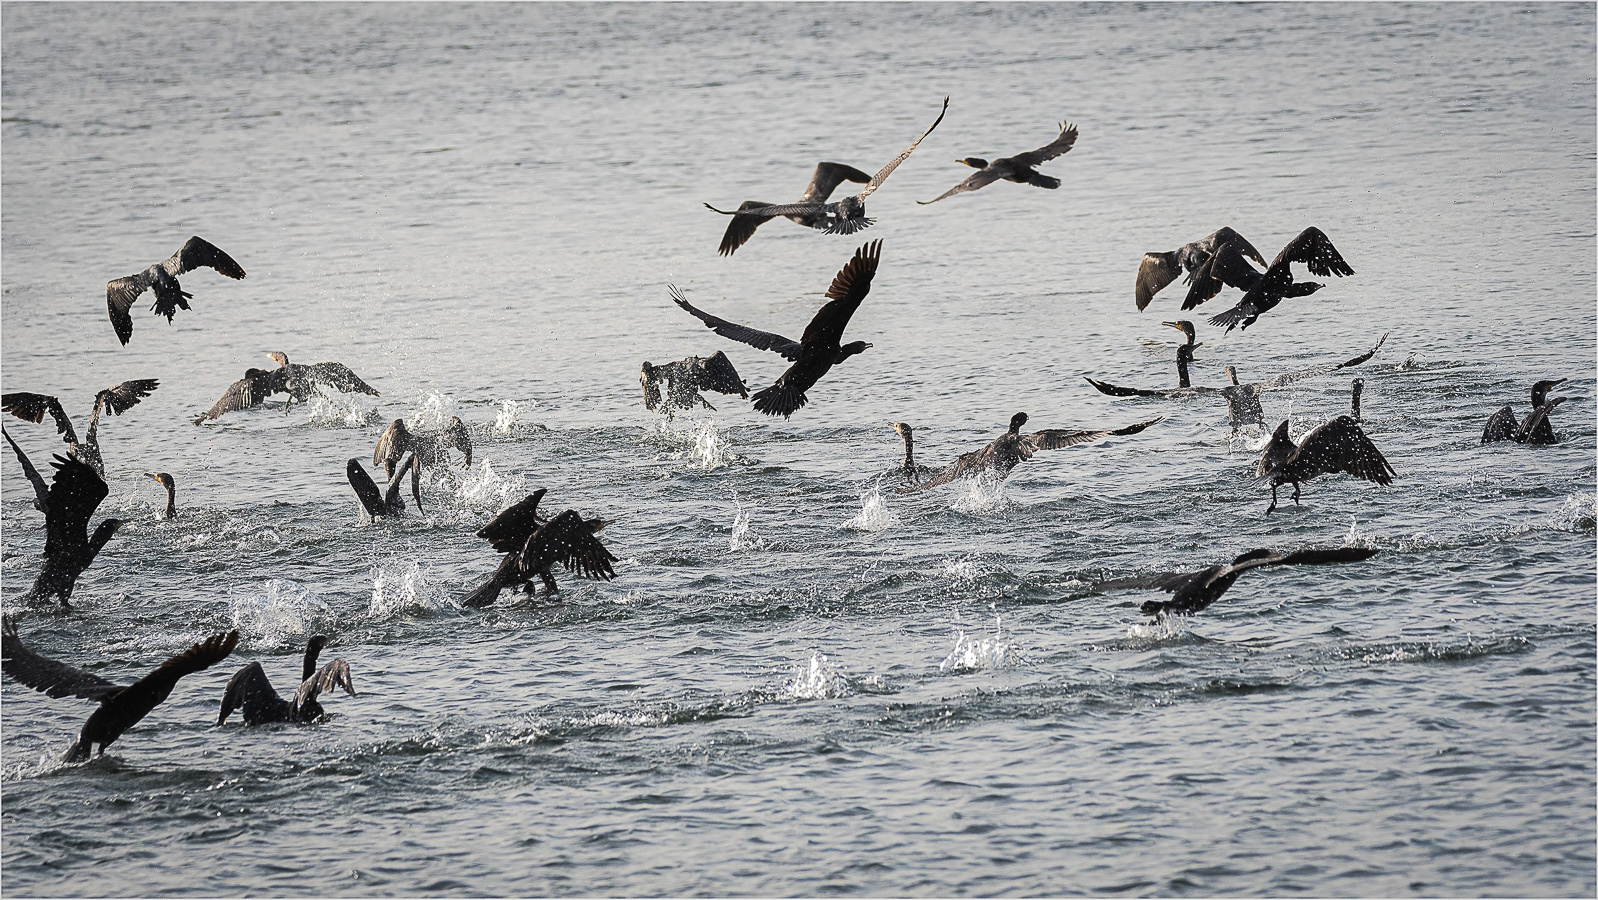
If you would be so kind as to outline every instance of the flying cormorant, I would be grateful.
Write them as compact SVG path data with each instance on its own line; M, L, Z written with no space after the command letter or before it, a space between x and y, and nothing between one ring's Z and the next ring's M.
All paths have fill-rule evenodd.
M505 555L494 574L486 582L463 599L464 606L479 608L493 604L502 590L521 586L529 596L534 592L533 578L539 578L549 594L558 590L550 568L557 562L576 574L608 581L615 576L612 564L618 560L594 536L608 524L600 519L585 520L574 510L567 510L548 521L537 516L537 507L547 490L542 488L502 512L476 533L488 540L495 550Z
M855 183L865 184L871 182L871 176L851 166L830 162L820 162L798 203L807 207L824 204L839 184L846 180ZM718 250L719 255L729 256L750 239L759 227L775 215L732 215ZM784 216L801 225L813 228L826 226L824 213L812 211L801 213L789 213ZM778 206L767 202L748 200L739 205L739 211L765 209Z
M0 426L0 431L10 445L18 460L23 473L34 489L35 497L33 502L34 508L41 512L48 513L48 504L49 486L42 477L22 450L4 429Z
M1290 265L1295 262L1305 264L1312 274L1323 276L1347 276L1355 273L1321 230L1311 225L1284 247L1264 273L1259 272L1245 260L1241 248L1223 244L1191 277L1192 285L1183 306L1184 310L1193 308L1217 295L1224 284L1244 290L1245 294L1235 307L1209 319L1209 324L1225 327L1228 333L1239 325L1246 330L1259 316L1273 308L1284 298L1308 296L1325 286L1319 283L1294 281Z
M123 523L114 517L100 521L91 539L87 529L88 521L108 493L107 485L88 464L55 454L52 465L56 469L46 502L46 542L42 567L31 589L22 598L25 602L38 603L53 595L58 597L62 610L70 609L70 598L78 578Z
M735 211L720 210L706 203L706 207L721 214L761 221L777 216L800 216L809 218L812 227L830 234L850 234L873 225L875 220L865 216L865 199L880 187L896 167L908 158L923 139L937 127L946 112L949 100L946 96L939 115L932 125L908 147L874 175L859 193L831 203L817 201L757 207L750 207L746 204Z
M104 478L104 467L97 437L97 431L102 411L117 416L134 406L158 388L159 382L154 379L136 379L123 382L96 393L90 422L83 441L79 442L75 431L57 398L53 396L24 392L7 393L0 397L0 409L26 421L40 424L47 412L51 415L73 458L79 459L91 466L100 477Z
M125 346L133 333L133 322L130 312L131 306L146 289L153 289L157 299L151 308L157 315L166 315L170 324L178 308L190 309L188 301L193 295L181 289L177 277L201 267L211 267L224 276L235 279L243 279L246 273L229 255L202 238L194 235L170 258L133 275L108 282L106 292L109 318L120 341Z
M1138 433L1164 418L1160 417L1114 430L1070 430L1056 429L1040 431L1022 436L1019 429L1028 421L1027 413L1021 412L1012 417L1008 431L983 448L964 454L932 478L917 486L901 489L901 493L915 492L947 484L961 477L993 474L1003 481L1018 464L1031 458L1036 451L1061 449L1087 443L1111 436L1124 436Z
M160 515L160 519L170 520L176 517L177 513L175 505L175 483L173 477L167 472L154 473L146 472L144 475L160 483L166 492L167 500L166 506Z
M977 190L998 180L1004 180L1054 190L1061 185L1060 179L1036 172L1036 166L1065 154L1072 149L1078 133L1076 127L1068 122L1061 122L1059 134L1054 140L1038 149L990 161L976 157L962 158L955 162L980 170L931 201L917 201L919 205L928 205L954 195Z
M387 476L392 477L398 464L406 453L415 453L417 461L413 478L419 481L421 470L449 463L449 449L456 449L463 453L465 466L469 469L472 461L473 447L468 428L458 416L452 416L441 430L410 430L401 418L394 420L379 438L374 450L372 461L374 466L382 465Z
M242 707L244 723L249 726L283 722L308 723L322 716L324 711L316 698L323 692L342 687L349 696L356 696L348 664L342 659L335 659L317 671L316 664L320 653L327 641L326 636L316 635L307 641L303 659L302 678L291 702L283 699L275 692L259 661L251 662L233 675L226 686L221 703L217 726L224 724L234 710Z
M1533 385L1531 393L1532 410L1524 422L1517 423L1512 407L1506 405L1488 419L1481 440L1482 444L1500 441L1513 441L1524 444L1547 445L1557 443L1557 437L1548 418L1549 413L1568 398L1559 396L1548 401L1547 394L1551 389L1567 380L1562 378L1555 380L1540 380Z
M826 294L829 301L814 316L799 341L739 325L706 313L692 306L675 286L669 286L674 302L721 335L763 350L776 352L793 363L773 385L756 393L753 398L754 407L762 413L788 417L808 402L804 393L834 366L873 345L859 340L840 346L839 342L850 319L868 293L880 259L879 239L862 246L834 279Z
M3 668L5 673L20 683L53 698L70 696L99 702L99 706L84 724L77 739L62 758L62 762L77 762L89 759L93 745L99 745L99 754L168 697L180 678L208 668L226 658L234 650L239 638L238 630L215 634L169 659L143 678L130 685L117 685L99 676L42 656L23 645L12 622L8 617L3 624Z
M348 479L369 517L374 520L381 516L396 517L404 515L403 486L407 473L411 474L411 485L418 512L423 511L419 493L419 481L416 454L407 454L402 463L390 477L385 489L381 492L362 466L358 457L348 460L346 470Z
M640 371L640 380L646 409L653 411L660 409L669 415L675 410L688 410L700 405L712 411L716 410L699 392L705 390L748 398L746 386L723 351L718 351L710 357L690 357L680 361L656 366L645 360ZM663 397L661 383L666 383L666 390Z
M1149 601L1142 604L1139 611L1148 616L1175 615L1191 615L1203 610L1220 598L1242 574L1257 568L1276 565L1325 564L1362 561L1376 554L1378 550L1366 548L1333 548L1329 549L1307 549L1285 554L1267 549L1251 550L1234 558L1229 564L1218 564L1197 572L1185 573L1164 573L1147 576L1112 580L1095 585L1097 590L1142 589L1158 589L1174 594L1170 601Z
M1207 262L1220 246L1231 244L1237 251L1254 259L1262 266L1267 265L1262 255L1245 239L1229 227L1223 227L1209 235L1168 252L1148 252L1144 254L1138 270L1135 288L1136 306L1141 311L1147 307L1155 294L1170 284L1185 270L1191 283L1196 271Z
M1297 505L1300 494L1300 482L1325 474L1344 473L1385 486L1390 484L1397 474L1351 416L1342 415L1312 430L1295 446L1289 436L1287 419L1280 424L1262 451L1256 471L1256 477L1272 479L1272 500L1266 512L1271 513L1277 506L1277 487L1287 483L1294 485L1292 499Z

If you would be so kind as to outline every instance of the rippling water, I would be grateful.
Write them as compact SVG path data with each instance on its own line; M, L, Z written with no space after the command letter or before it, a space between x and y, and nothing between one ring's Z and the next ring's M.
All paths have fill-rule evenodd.
M3 38L4 388L57 393L82 425L95 390L131 377L159 377L159 392L101 430L114 514L131 520L80 582L73 615L23 613L23 636L41 651L126 680L212 630L241 629L236 658L189 680L106 756L79 767L53 763L91 707L4 686L3 885L12 894L1037 894L1592 895L1595 890L1594 6L1529 6L6 6ZM1358 272L1230 337L1205 327L1196 380L1213 385L1227 362L1254 378L1349 356L1392 334L1363 368L1367 429L1400 475L1390 488L1323 478L1271 517L1250 472L1259 435L1233 441L1220 405L1110 399L1081 377L1155 386L1171 379L1168 341L1180 285L1138 314L1130 290L1138 259L1231 224L1268 254L1310 223L1325 229ZM725 349L753 386L775 378L780 360L721 340L671 306L668 281L715 313L793 335L863 238L884 240L882 268L848 335L876 345L827 376L791 423L764 418L734 398L667 422L642 409L637 367ZM540 486L553 504L608 518L619 578L473 612L456 603L497 561L472 532L499 508ZM698 204L793 199L820 158L875 170L925 128L948 93L948 118L870 202L875 228L844 239L773 221L730 260L714 255L724 221ZM452 414L471 423L478 457L426 486L426 514L363 524L342 472L395 416L436 423ZM958 485L913 498L894 493L895 420L916 425L920 460L938 466L992 438L1023 408L1038 428L1112 426L1166 414L1144 434L1038 456L1001 487ZM1193 621L1149 626L1136 611L1145 595L1088 593L1100 577L1208 565L1254 546L1379 546L1367 564L1253 574ZM318 631L351 663L360 697L334 697L320 726L212 727L225 678L253 658L286 690L306 636ZM162 259L193 233L233 253L250 277L186 276L194 302L170 327L139 308L131 345L117 346L100 300L104 282ZM383 395L240 413L199 429L187 422L271 351L348 363ZM1053 193L1007 184L920 208L967 172L951 160L1040 146L1064 117L1082 129ZM1483 420L1541 377L1568 377L1556 448L1478 447ZM25 591L39 562L44 530L7 453L2 546L6 597ZM1301 433L1347 407L1343 373L1266 395L1266 414ZM40 465L57 446L48 425L6 425ZM156 470L176 476L181 519L160 522Z

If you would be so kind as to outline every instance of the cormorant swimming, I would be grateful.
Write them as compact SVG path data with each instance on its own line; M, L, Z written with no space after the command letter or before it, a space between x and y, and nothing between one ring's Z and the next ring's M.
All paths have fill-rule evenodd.
M1099 590L1140 589L1158 589L1174 594L1170 601L1149 601L1142 604L1139 611L1148 616L1175 615L1191 615L1203 610L1220 598L1242 574L1257 568L1279 565L1322 564L1354 562L1370 558L1379 551L1367 548L1334 548L1330 549L1308 549L1285 554L1267 549L1251 550L1234 558L1229 564L1220 564L1192 573L1166 573L1108 581L1094 586Z
M1182 308L1191 309L1216 296L1224 284L1244 290L1245 294L1236 306L1209 319L1209 324L1225 327L1228 333L1239 325L1246 330L1259 316L1275 307L1283 298L1308 296L1325 286L1315 282L1294 282L1290 264L1296 262L1305 264L1312 274L1323 276L1347 276L1355 273L1321 230L1311 225L1284 247L1264 273L1257 272L1244 258L1240 248L1227 245L1220 246L1207 262L1191 275L1192 285Z
M928 205L957 194L974 191L1001 179L1017 183L1028 184L1046 189L1057 189L1061 183L1059 179L1036 171L1036 166L1065 154L1072 149L1078 133L1077 128L1068 122L1061 122L1059 134L1054 140L1038 149L991 161L976 157L962 158L955 162L980 170L931 201L917 201L919 205Z
M830 162L821 162L816 167L812 177L798 203L806 206L825 203L842 181L864 184L871 182L871 176L851 166ZM732 215L718 250L719 255L729 256L750 239L759 227L775 215ZM788 213L785 217L805 227L825 227L823 212ZM748 200L739 205L739 211L765 209L778 205L759 201Z
M22 450L4 429L0 426L0 431L10 445L18 460L23 473L33 487L35 494L33 504L35 509L43 513L48 513L48 502L49 486L42 477Z
M743 206L734 211L720 210L706 203L706 207L724 215L763 220L777 216L800 216L812 218L812 227L830 234L850 234L873 225L875 220L865 217L865 199L881 186L894 169L911 155L922 140L934 130L944 117L950 100L946 97L939 115L932 125L907 148L876 173L859 193L831 203L817 201L758 207Z
M1351 416L1343 415L1312 430L1295 446L1289 436L1287 419L1280 424L1262 451L1256 471L1256 477L1272 479L1272 500L1266 514L1277 508L1277 487L1290 482L1294 487L1292 499L1297 505L1300 494L1300 482L1324 474L1345 473L1386 487L1397 474Z
M1223 227L1203 238L1189 243L1169 252L1145 252L1138 270L1135 287L1136 307L1141 311L1149 305L1154 295L1174 281L1185 270L1191 283L1195 272L1207 262L1219 247L1230 244L1239 252L1256 260L1262 267L1267 265L1262 255L1245 239L1229 227Z
M914 447L912 426L903 422L889 423L904 442L904 458L896 472L913 483L919 482L921 478L932 473L931 469L916 464L913 457Z
M416 454L407 454L402 464L390 477L385 489L381 492L362 466L358 457L348 460L346 470L348 479L369 517L374 520L381 516L396 517L404 515L403 486L407 472L411 475L412 490L418 511L423 510L419 494L419 480Z
M79 460L55 455L52 464L56 469L46 502L46 542L42 567L32 587L22 599L26 602L37 603L53 595L58 597L62 610L70 609L70 598L78 578L123 523L114 517L101 520L91 537L87 530L88 521L108 493L107 485L88 465Z
M961 477L982 475L992 473L1002 480L1020 463L1031 458L1035 451L1061 449L1095 441L1105 437L1135 434L1164 419L1160 417L1114 430L1045 430L1022 436L1019 429L1028 421L1027 413L1021 412L1012 417L1008 431L981 449L964 454L932 478L917 486L901 489L901 493L915 492L947 484Z
M642 364L640 379L646 409L654 411L662 407L668 415L677 409L688 410L699 404L712 411L716 410L699 392L706 390L748 399L747 388L724 352L719 350L710 357L690 357L680 361L656 366L647 361ZM666 384L666 393L662 395L661 382Z
M1133 396L1172 397L1215 392L1219 389L1198 388L1190 390L1189 364L1193 361L1196 349L1205 345L1195 342L1196 332L1191 321L1179 320L1160 324L1182 331L1186 338L1186 342L1177 345L1176 363L1179 384L1177 389L1142 389L1118 386L1086 377L1090 384L1102 393L1113 396Z
M1533 385L1531 393L1532 410L1524 422L1517 423L1512 407L1506 405L1488 419L1481 440L1482 444L1506 440L1525 444L1548 445L1557 443L1557 437L1548 418L1549 413L1568 398L1559 396L1548 401L1547 394L1551 389L1567 380L1562 378L1555 380L1540 380Z
M450 449L456 449L463 453L465 466L469 469L472 461L473 447L468 428L458 416L452 416L441 430L410 430L401 419L395 419L380 436L374 450L372 461L374 466L382 465L386 474L392 478L396 466L406 453L414 453L417 459L415 477L419 479L421 469L448 463Z
M100 477L104 477L104 467L97 437L97 431L102 411L117 416L136 405L159 387L157 379L133 379L97 392L88 428L81 444L57 397L27 392L14 392L0 396L0 409L26 421L40 424L47 412L51 415L72 456L89 464Z
M170 324L178 308L190 309L187 301L193 295L181 289L177 277L201 267L211 267L224 276L234 279L243 279L246 273L229 255L202 238L194 235L170 258L133 275L108 281L106 292L109 318L122 345L127 345L133 330L133 322L130 313L131 306L146 289L153 289L157 299L151 308L157 315L166 315Z
M169 520L175 518L177 514L175 504L175 483L173 477L167 472L154 473L146 472L145 476L153 479L160 483L166 492L167 500L166 506L160 515L160 519Z
M3 668L5 673L21 684L54 698L70 696L99 702L99 706L83 725L78 737L62 758L63 763L88 760L94 745L98 744L100 753L165 700L182 677L204 670L226 658L234 650L239 638L238 630L215 634L169 659L143 678L130 685L115 684L99 676L42 656L23 645L17 634L14 622L6 618L3 627Z
M851 317L868 293L880 259L879 239L862 246L834 279L826 294L829 301L814 316L799 341L736 324L701 311L691 305L675 286L669 286L674 302L721 335L760 349L776 352L793 363L773 385L756 393L753 398L754 407L762 413L787 418L808 402L804 393L834 366L872 346L863 340L840 345L839 341Z
M612 564L618 560L593 536L608 523L598 519L585 520L574 510L567 510L548 521L537 516L537 508L546 491L542 488L502 512L476 533L488 540L495 550L505 555L490 579L463 599L464 606L479 608L493 604L502 590L521 586L529 596L534 592L533 578L539 578L549 594L558 590L550 568L558 562L568 570L588 577L609 580L615 576Z
M279 365L273 393L281 391L290 394L285 407L285 413L291 408L294 402L306 402L313 396L320 396L319 384L332 387L344 393L362 393L373 396L380 396L379 392L359 378L350 368L339 362L322 362L308 365L291 363L285 353L276 350L267 356Z
M283 722L308 723L322 716L324 711L316 698L323 692L342 687L349 696L356 696L349 667L344 659L335 659L317 671L316 664L320 653L328 640L325 636L317 635L308 639L304 653L301 680L292 701L282 699L276 692L258 661L251 662L232 676L225 689L216 725L224 724L233 711L242 707L244 723L249 726Z

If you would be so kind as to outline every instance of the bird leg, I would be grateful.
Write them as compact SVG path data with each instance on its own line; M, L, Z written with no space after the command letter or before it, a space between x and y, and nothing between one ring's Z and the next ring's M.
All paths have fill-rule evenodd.
M546 569L539 573L546 590L546 594L553 594L558 593L558 587L551 573Z
M1277 502L1278 498L1277 493L1279 482L1273 482L1272 487L1272 497L1271 502L1265 514L1269 515L1277 506Z
M1293 502L1297 505L1299 505L1300 490L1300 486L1298 482L1294 480L1294 491L1292 497Z

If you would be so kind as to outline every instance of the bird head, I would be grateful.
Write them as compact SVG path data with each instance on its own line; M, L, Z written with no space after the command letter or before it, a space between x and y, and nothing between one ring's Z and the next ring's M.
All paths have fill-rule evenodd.
M1195 328L1192 322L1187 320L1162 322L1161 324L1165 326L1172 327L1180 331L1186 336L1188 345L1193 345L1196 339L1196 333Z
M1555 380L1542 380L1535 383L1532 389L1531 402L1534 407L1543 405L1546 401L1546 394L1554 387L1565 382L1567 379L1562 378Z
M965 157L967 158L957 159L956 162L976 169L983 169L987 167L988 163L985 159L977 157Z
M1012 417L1009 427L1009 433L1014 434L1019 433L1019 429L1024 426L1028 419L1027 413L1019 412Z
M856 341L841 346L839 351L838 360L841 361L849 357L863 352L874 345L863 341Z
M161 483L163 487L170 489L174 486L174 482L172 476L168 473L163 472L159 473L153 473L147 472L143 474Z
M901 436L908 436L913 434L912 426L907 423L901 422L889 423L893 429Z
M279 367L287 366L289 361L287 355L281 351L274 351L268 354L268 358L272 359Z
M1223 368L1223 372L1234 386L1239 384L1239 382L1236 370L1234 366L1228 365Z
M323 635L315 635L307 640L306 648L308 652L319 653L324 648L328 641L327 637Z

